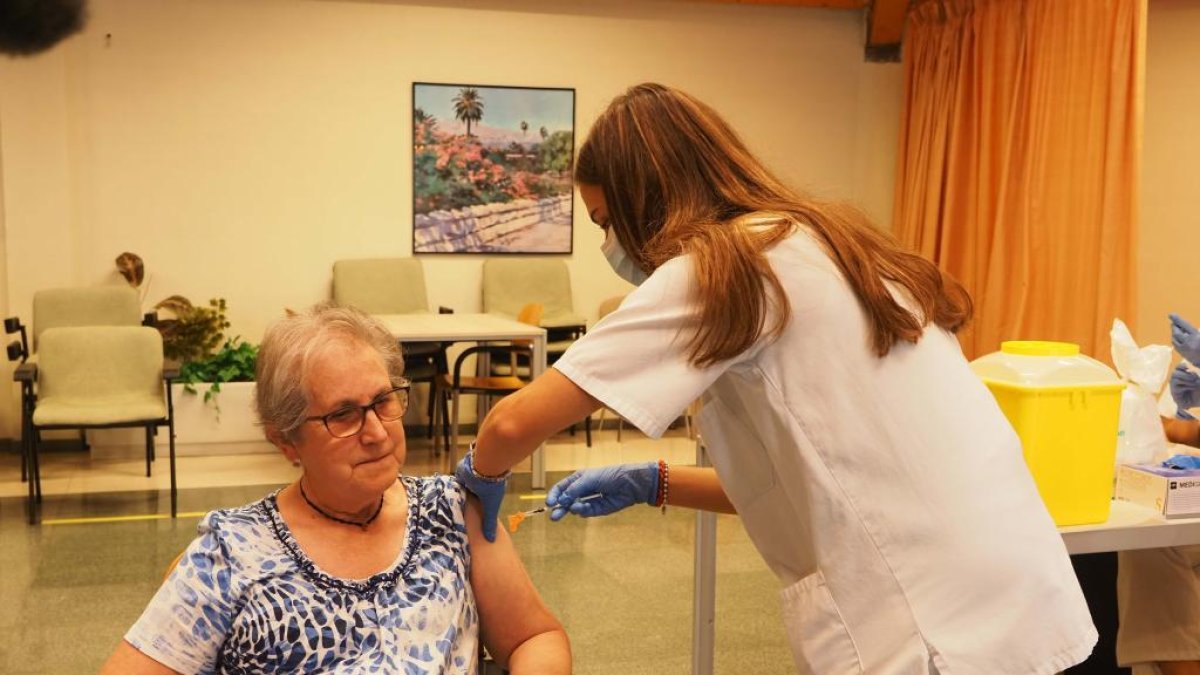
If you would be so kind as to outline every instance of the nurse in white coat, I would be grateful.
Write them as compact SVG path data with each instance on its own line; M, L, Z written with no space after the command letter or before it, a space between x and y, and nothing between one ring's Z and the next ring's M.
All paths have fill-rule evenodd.
M617 270L639 288L574 346L545 375L495 406L456 474L484 503L486 522L493 526L508 470L550 436L605 404L655 438L697 397L704 399L699 424L716 471L654 464L588 472L550 494L558 514L602 515L637 501L736 512L782 586L783 613L797 667L804 673L964 673L994 675L1058 672L1087 658L1097 637L1065 549L1023 463L1019 440L987 390L971 372L953 333L969 319L971 302L960 285L927 261L900 249L852 210L813 201L786 188L749 151L713 109L677 90L651 84L632 87L601 114L580 151L575 175L591 218L606 232L605 255ZM574 502L598 489L605 498Z

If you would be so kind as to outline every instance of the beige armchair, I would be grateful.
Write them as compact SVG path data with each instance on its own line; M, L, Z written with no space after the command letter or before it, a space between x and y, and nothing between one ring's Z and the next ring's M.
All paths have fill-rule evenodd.
M335 261L333 268L333 299L340 305L355 306L370 314L405 314L430 312L423 269L420 259L409 257L352 259ZM424 382L429 384L428 419L428 435L433 438L437 416L434 403L440 395L438 375L448 372L446 344L439 342L403 342L401 346L405 357L406 378L415 383ZM444 410L441 421L443 437L447 434L449 423ZM451 313L449 308L439 308L440 313Z
M144 322L152 323L152 316L145 320L140 310L140 300L136 289L126 285L106 285L102 286L47 289L35 292L33 298L32 333L31 340L18 316L5 319L5 331L9 334L20 333L20 340L8 344L8 358L13 361L36 363L39 337L48 329L75 326L136 326ZM22 460L21 479L26 481L28 468L23 455ZM88 448L86 435L81 429L80 438L84 450Z
M516 317L520 309L531 303L539 304L545 309L539 325L547 330L546 363L551 365L578 339L586 332L586 320L574 312L569 270L564 260L556 258L485 259L482 278L482 311ZM515 371L504 360L495 360L490 373L495 376L529 377L528 365L522 365ZM587 446L591 446L591 427L589 418L584 421ZM571 426L571 434L575 433L575 425Z
M29 467L29 523L39 523L42 498L40 462L38 456L41 432L45 430L93 428L144 427L146 435L146 475L150 477L156 431L159 426L167 426L170 461L170 493L172 518L177 514L177 498L173 406L169 381L178 376L178 367L164 362L161 336L155 328L140 326L47 327L39 336L39 357L37 363L23 363L14 376L23 383L22 450Z
M560 259L540 258L510 259L487 259L483 265L482 288L482 311L516 317L523 306L536 302L545 308L540 325L548 332L547 357L550 364L586 330L586 320L574 312L569 271L565 262Z

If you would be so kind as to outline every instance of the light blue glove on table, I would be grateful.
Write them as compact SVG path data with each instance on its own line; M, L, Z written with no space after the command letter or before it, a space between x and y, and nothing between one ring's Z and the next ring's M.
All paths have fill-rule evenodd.
M490 542L494 542L496 537L497 519L506 490L506 484L511 472L495 477L482 476L476 472L473 466L474 444L472 444L471 449L458 464L455 471L455 476L464 486L468 490L480 499L482 507L482 523L484 536Z
M1170 381L1170 390L1173 398L1178 408L1176 416L1181 419L1196 419L1185 410L1200 405L1200 375L1188 369L1185 364L1180 363L1173 372Z
M1176 314L1169 314L1171 325L1172 342L1175 349L1181 356L1196 366L1200 366L1200 331L1195 327Z
M1176 455L1162 462L1162 466L1169 469L1184 470L1193 470L1200 469L1200 457L1189 455Z
M586 518L610 514L639 503L654 505L658 494L659 476L659 466L656 461L639 464L627 464L577 471L552 487L546 498L546 505L553 508L549 518L553 521L561 520L568 512ZM595 494L601 495L586 501L576 501Z

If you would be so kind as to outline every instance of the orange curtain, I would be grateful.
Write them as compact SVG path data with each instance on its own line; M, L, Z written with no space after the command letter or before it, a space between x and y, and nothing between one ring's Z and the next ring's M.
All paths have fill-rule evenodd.
M1110 359L1108 334L1113 318L1134 321L1137 226L1146 0L925 0L912 7L904 48L904 101L894 215L896 236L963 282L976 304L975 320L960 338L969 359L995 350L1004 339L1039 339L1077 342L1085 353L1106 361Z

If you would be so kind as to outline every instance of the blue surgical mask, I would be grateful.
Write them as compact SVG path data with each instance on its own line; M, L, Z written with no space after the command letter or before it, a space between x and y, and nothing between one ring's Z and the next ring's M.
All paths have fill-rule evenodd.
M601 247L601 251L616 274L620 277L633 285L638 286L648 278L646 273L629 257L620 244L611 226L607 231L605 240Z

